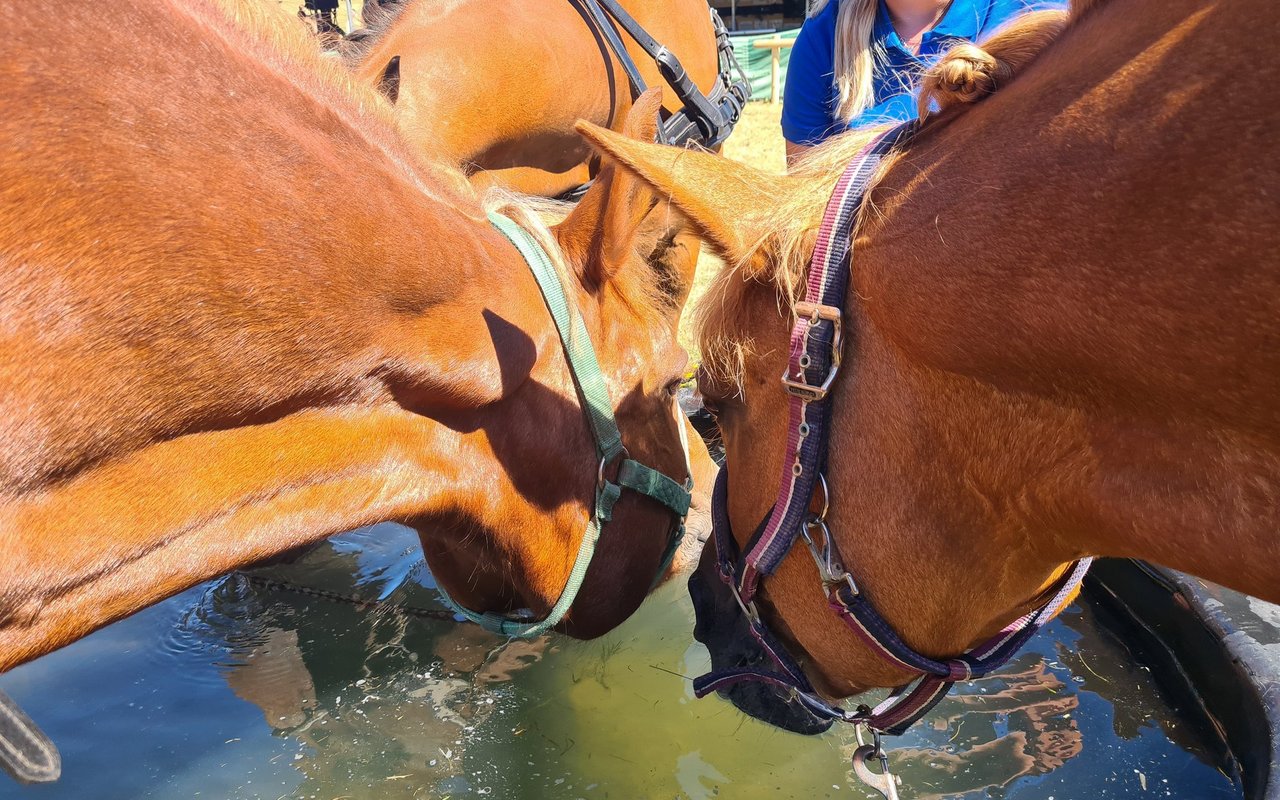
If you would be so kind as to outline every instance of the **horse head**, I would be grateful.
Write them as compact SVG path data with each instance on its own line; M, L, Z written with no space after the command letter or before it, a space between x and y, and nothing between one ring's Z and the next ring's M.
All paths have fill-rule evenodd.
M1115 0L1070 23L1031 31L1054 42L1013 81L981 103L942 114L883 164L853 232L852 278L843 309L843 360L831 393L826 497L814 496L856 588L913 652L940 661L968 652L1044 601L1072 561L1092 554L1147 558L1267 599L1280 583L1273 494L1280 483L1280 421L1265 399L1277 389L1276 306L1275 234L1263 221L1275 208L1250 189L1277 177L1258 173L1266 138L1249 134L1221 148L1208 110L1228 95L1241 100L1276 76L1274 69L1233 87L1234 60L1223 61L1221 43L1250 28L1251 14L1276 15L1262 3L1208 12L1189 3L1167 7ZM728 522L740 550L767 517L794 464L787 423L791 397L781 384L818 229L837 179L871 137L857 132L835 139L787 177L768 175L706 154L678 152L593 130L596 147L668 198L730 266L713 282L700 309L700 389L724 436ZM828 608L824 576L801 542L760 583L757 612L821 695L838 698L906 684L921 674L887 658ZM769 667L709 551L689 585L698 611L697 631L718 669ZM727 694L746 712L799 731L823 727L784 690L737 684ZM1174 51L1196 61L1202 82L1184 91L1178 77L1154 66ZM1213 214L1191 230L1179 223L1191 198ZM1131 176L1124 192L1095 191L1116 168ZM1275 112L1259 109L1241 129L1265 131ZM1108 132L1139 124L1124 154Z
M11 200L0 211L0 409L0 670L29 660L198 582L366 524L392 519L416 527L439 583L471 609L499 614L526 609L536 618L555 606L570 578L593 516L605 518L594 559L560 628L578 636L595 636L622 622L652 587L678 520L668 507L628 489L601 515L597 486L622 480L623 456L603 463L556 326L524 256L489 220L478 196L451 167L425 161L403 144L382 102L319 57L303 32L256 19L252 7L159 3L137 8L118 24L69 26L74 35L22 25L5 54L28 64L2 104L0 175ZM626 456L682 483L691 469L673 393L686 368L675 327L693 275L680 223L643 183L623 171L601 176L587 199L550 230L518 203L504 205L549 250L568 307L580 313L606 389L591 399L615 416ZM649 136L659 97L636 104L632 131ZM159 76L104 86L91 72ZM139 30L158 45L135 57L126 54ZM694 470L706 470L706 451L694 451Z
M701 440L689 434L689 425L675 399L688 371L688 357L677 339L678 320L692 285L697 241L680 217L641 180L614 165L605 166L580 202L558 223L543 228L537 209L554 211L558 206L489 189L486 206L509 214L528 230L539 231L547 250L560 261L614 403L613 409L628 459L649 465L680 483L696 478L705 492L714 467ZM670 536L679 534L670 509L652 499L624 491L604 528L582 591L591 601L575 604L562 629L584 638L604 633L631 614L652 587L685 567L690 547L681 547L668 567ZM525 482L511 499L559 508L572 476L600 479L598 458L567 462L563 452L552 452L538 465L537 446L554 435L540 406L546 386L562 386L572 393L562 354L553 349L550 360L540 357L532 369L521 363L518 341L496 350L523 382L510 400L529 403L529 411L510 409L492 418L507 443L493 449L510 474L523 474ZM550 554L545 543L518 536L514 542L530 551L484 561L461 555L453 542L424 534L424 546L435 571L448 564L440 579L453 596L470 607L526 607L541 611L553 604L564 583L564 560L573 550ZM662 94L653 89L642 96L628 116L624 134L642 140L653 140ZM540 566L536 574L548 576L538 595L513 594L509 564L549 561L556 569ZM585 409L548 395L552 408L570 414L563 424L579 427ZM608 476L619 470L616 462L602 465ZM500 520L517 512L492 511ZM577 547L577 533L568 543Z

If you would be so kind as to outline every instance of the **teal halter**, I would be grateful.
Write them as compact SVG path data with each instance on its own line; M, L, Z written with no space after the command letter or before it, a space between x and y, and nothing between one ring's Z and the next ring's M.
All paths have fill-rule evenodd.
M630 459L615 421L612 404L592 345L581 317L568 301L559 276L547 254L528 231L501 214L491 213L488 219L517 249L530 267L556 326L578 394L594 438L599 461L593 513L585 531L572 569L560 597L544 619L532 622L491 612L478 613L462 607L440 586L439 592L446 603L459 615L491 632L508 637L529 638L543 633L559 622L571 607L585 577L604 523L611 520L612 508L624 489L629 489L652 499L671 510L679 520L673 531L654 581L658 581L669 565L684 534L684 523L691 502L692 476L682 485L658 471ZM621 457L615 483L605 477L605 467Z

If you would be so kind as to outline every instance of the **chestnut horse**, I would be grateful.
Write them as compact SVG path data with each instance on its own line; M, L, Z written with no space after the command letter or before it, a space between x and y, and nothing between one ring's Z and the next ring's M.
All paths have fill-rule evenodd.
M524 258L488 220L479 198L454 168L424 161L401 141L384 103L320 57L304 31L282 30L251 5L174 1L123 5L105 18L89 6L68 2L52 25L5 2L12 20L0 66L0 444L0 671L28 661L203 580L377 520L400 520L418 529L433 573L454 598L473 609L546 613L561 595L586 529L598 480L618 467L601 465L552 318ZM630 456L682 481L688 469L672 395L686 366L675 325L692 277L674 216L638 180L609 168L568 217L549 231L517 204L507 207L560 259L563 289L585 319ZM670 510L624 491L562 629L581 638L599 635L625 619L647 594L673 526ZM628 133L651 138L660 98L653 91L635 106ZM316 225L336 197L344 213Z
M361 10L367 26L337 44L358 82L374 88L392 103L394 120L409 144L424 147L431 158L444 158L459 166L479 192L495 186L542 197L557 197L588 182L599 171L599 161L573 127L580 118L619 131L633 104L626 74L579 0L528 0L513 4L466 0L445 4L424 0L368 1ZM622 0L619 4L676 56L704 95L710 96L718 78L717 38L705 0ZM710 487L716 467L697 431L685 423L697 487ZM618 34L648 86L665 85L655 63L625 31ZM688 236L683 245L692 269L700 249L696 239ZM680 102L671 98L664 113L679 111Z
M1205 4L1194 0L1102 0L1074 18L1021 74L981 102L951 109L928 122L886 167L863 209L844 314L844 362L830 398L829 524L852 578L909 647L937 659L962 653L1035 605L1066 564L1089 555L1143 558L1276 602L1280 595L1280 169L1274 148L1280 108L1264 101L1280 78L1270 47L1280 32L1280 10L1268 0ZM701 324L701 391L718 416L727 452L728 517L740 547L772 508L784 462L789 396L778 383L788 358L789 311L803 288L820 218L837 177L868 137L854 133L819 150L799 174L776 178L724 160L594 133L597 146L672 202L732 265L709 290ZM762 583L760 612L822 694L835 698L903 684L918 676L881 658L828 609L816 565L801 544ZM690 586L700 602L698 631L719 669L764 662L741 622L706 610L737 610L708 550ZM740 684L729 694L745 711L791 727L808 727L809 714L760 684ZM976 98L990 88L990 74L934 81Z
M408 0L381 7L348 55L358 81L377 87L394 103L396 121L410 142L427 144L463 166L477 187L496 185L552 198L586 183L593 176L592 151L573 129L579 119L619 130L633 101L626 73L581 3L574 0L524 0L496 3L486 0L458 0L448 3ZM626 0L620 4L647 31L673 53L705 96L711 94L719 69L716 38L706 0ZM665 86L653 60L623 31L619 36L648 86ZM679 101L670 98L667 111L679 111Z

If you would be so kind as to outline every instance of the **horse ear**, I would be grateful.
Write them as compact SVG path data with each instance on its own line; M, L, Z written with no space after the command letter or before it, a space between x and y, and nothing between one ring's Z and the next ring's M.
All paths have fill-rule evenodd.
M755 272L765 269L765 255L757 250L767 229L762 217L788 190L788 178L769 174L711 153L667 146L631 139L581 120L576 128L596 149L624 171L644 182L659 197L667 200L688 219L701 238L708 242L727 263L740 264Z
M625 267L636 248L643 223L658 201L644 181L610 163L606 163L574 210L555 229L555 235L571 262L579 266L588 285L597 287L606 283ZM635 102L625 118L622 133L613 135L628 141L639 140L651 141L656 137L662 98L661 90L656 87L645 91Z
M392 57L385 67L377 84L377 90L387 98L393 106L397 101L400 78L400 55Z

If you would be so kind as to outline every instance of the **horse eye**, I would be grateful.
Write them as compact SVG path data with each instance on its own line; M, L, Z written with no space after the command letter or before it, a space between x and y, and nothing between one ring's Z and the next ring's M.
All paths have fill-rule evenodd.
M706 412L713 418L718 419L720 415L720 407L716 402L703 396L702 401L702 409Z
M721 388L715 380L701 370L697 374L697 388L704 410L713 417L719 418L722 404L726 398L719 394Z
M683 380L680 376L670 381L665 387L667 394L673 397L677 394L683 382Z

